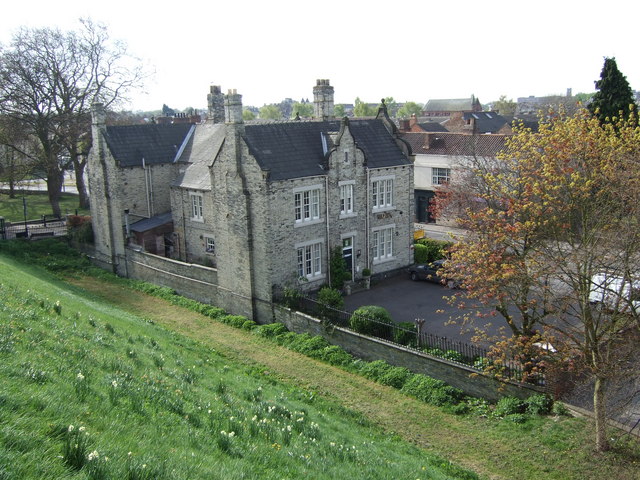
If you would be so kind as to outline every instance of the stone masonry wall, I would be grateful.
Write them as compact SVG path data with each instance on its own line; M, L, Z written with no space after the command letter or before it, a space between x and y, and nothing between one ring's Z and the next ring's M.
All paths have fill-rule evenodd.
M523 386L513 383L502 384L491 378L477 373L477 371L456 363L437 358L377 339L368 337L337 327L328 329L318 320L302 313L293 311L284 307L274 306L274 320L284 324L291 331L298 333L307 333L311 335L320 335L332 344L340 346L348 352L359 358L370 361L383 360L392 365L407 368L413 372L423 374L441 380L454 387L460 389L469 395L495 401L506 395L512 395L521 398L526 398L535 393L541 393L542 389L532 386Z
M170 211L171 207L170 198L170 185L173 178L174 168L172 164L162 164L158 165L147 165L146 170L141 167L119 168L119 194L122 208L130 210L131 221L134 222L143 218L147 218Z

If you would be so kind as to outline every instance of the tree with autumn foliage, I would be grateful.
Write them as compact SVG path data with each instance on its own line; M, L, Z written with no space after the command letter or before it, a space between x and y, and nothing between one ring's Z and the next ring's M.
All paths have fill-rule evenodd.
M609 448L606 432L608 386L631 366L628 355L634 350L625 342L631 330L640 331L639 313L633 303L633 286L640 271L640 133L635 116L602 124L584 109L571 116L557 113L542 119L537 133L519 125L503 151L494 159L469 158L457 181L446 187L437 199L436 208L444 214L455 207L460 225L469 232L453 248L443 276L462 278L466 291L452 300L466 308L461 320L486 339L486 311L493 311L505 321L500 337L493 336L493 368L499 368L507 358L518 358L526 375L537 375L541 368L555 363L565 369L569 365L592 379L597 449L603 451ZM593 292L607 290L607 308L596 308L592 303ZM616 282L602 282L603 275L620 280Z

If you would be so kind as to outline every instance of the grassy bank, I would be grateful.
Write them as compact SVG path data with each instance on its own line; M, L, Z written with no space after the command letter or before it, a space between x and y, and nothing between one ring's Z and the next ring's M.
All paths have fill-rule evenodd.
M145 374L131 369L133 380L138 375L152 375L170 368L181 383L169 387L184 392L191 388L199 388L206 382L205 390L215 401L209 404L225 404L222 397L230 381L223 376L225 366L233 371L233 378L248 376L248 383L233 388L235 400L230 405L238 405L238 410L256 414L250 408L266 398L302 401L302 404L284 404L290 412L306 409L309 416L313 412L313 422L326 427L317 419L335 414L350 420L342 427L335 429L343 435L354 428L372 424L377 427L366 429L365 438L380 438L378 428L382 428L391 444L385 444L381 450L388 449L393 458L382 456L378 463L379 451L365 462L375 462L370 470L351 469L331 470L336 478L416 478L474 478L473 474L456 470L447 461L473 470L488 478L521 479L598 479L602 478L631 479L638 478L640 451L636 442L612 432L616 439L614 451L604 455L592 452L591 425L586 420L563 417L530 418L522 423L500 421L490 417L452 415L438 408L410 398L393 389L277 346L270 340L258 337L252 332L227 326L191 310L132 290L131 282L102 274L97 276L83 275L71 280L82 289L71 289L52 279L45 281L44 290L51 319L47 323L41 319L34 323L45 327L22 327L28 332L39 330L37 343L28 343L39 348L25 348L22 355L14 357L14 369L22 373L11 376L2 373L2 393L17 379L24 382L20 375L35 376L34 383L40 375L45 379L43 385L67 383L66 391L70 399L76 391L77 374L89 379L96 389L97 403L79 409L95 422L94 414L99 411L103 422L114 425L135 444L136 430L121 426L131 422L129 416L141 415L113 410L127 405L130 410L142 402L131 397L131 391L145 392L145 386L134 382L121 397L115 398L116 405L111 405L110 382L120 384L115 376L111 362L94 356L98 337L111 346L117 361L127 365L142 361ZM80 334L87 343L72 347L79 357L76 364L68 364L72 354L66 355L54 365L65 365L65 378L55 376L55 382L49 381L52 368L44 369L45 375L38 374L36 350L41 353L43 341L52 324L59 325L63 318L74 325L72 330L60 332L53 344L67 345ZM86 268L87 262L79 262L73 254L66 256L63 247L58 250L39 242L30 246L37 251L25 251L19 246L3 250L18 254L22 252L24 260L45 264L52 271L68 271L68 267ZM110 461L118 457L121 465L112 471L121 474L136 461L166 457L166 446L146 443L146 458L141 453L145 447L125 459L120 452L115 458L110 450L128 452L127 446L111 447L111 440L102 448L111 452ZM25 291L35 292L34 285L44 280L12 272L2 279L3 287L21 288L20 301L30 296ZM187 422L187 431L195 429L184 416L173 413L158 414L162 409L144 393L145 422L154 422L159 418L174 418L174 423ZM95 431L109 431L106 427L85 422L83 426L91 432L94 449L102 456ZM77 426L73 414L44 420L51 424L58 423L58 431L67 423ZM185 383L184 376L189 365L196 366L199 373L194 384ZM295 478L308 471L310 477L317 478L313 470L301 470L297 467L289 467L298 469L274 478ZM188 415L194 411L202 417L202 403L188 404L182 413ZM0 256L2 271L14 272L17 264ZM260 445L254 447L255 437L247 437L245 443L238 444L260 449ZM222 360L211 371L207 370L208 363L219 356ZM221 443L207 444L209 449L225 448L226 440L222 438ZM229 424L212 430L204 436L221 431L229 432ZM266 446L260 453L270 456L277 447ZM164 438L171 438L165 427L156 426L154 431L163 432ZM97 313L90 313L79 310L83 306L92 306ZM169 336L169 343L154 335L157 331ZM53 450L63 447L59 438L50 445ZM80 369L83 365L96 371L88 376ZM13 436L3 442L15 451ZM153 339L162 350L147 349ZM189 356L200 348L212 353ZM251 396L262 386L260 401ZM0 360L8 359L0 343ZM410 453L405 457L394 452L396 448ZM55 299L60 299L60 315L56 313ZM415 450L402 441L409 441L421 448ZM326 455L325 463L333 464L335 458ZM244 471L253 476L253 466L246 466ZM283 444L274 437L273 442L283 451ZM280 390L264 395L270 386ZM427 473L435 465L445 469ZM386 460L395 468L391 471L385 467ZM112 311L117 313L108 318L101 315ZM189 448L183 448L180 453L189 456ZM69 304L68 299L79 302L78 306ZM36 270L35 277L47 278ZM273 478L261 473L256 478ZM33 308L40 308L41 296ZM30 402L21 398L13 403ZM232 429L234 433L230 441L239 441ZM346 444L348 437L338 436ZM0 425L5 430L3 416ZM182 470L175 470L181 475L186 475ZM32 391L28 396L39 397ZM0 452L0 466L4 464ZM81 313L75 318L75 309ZM153 434L146 431L142 437ZM213 460L206 456L205 463ZM24 450L29 450L27 441ZM83 413L75 415L85 418ZM53 354L44 353L47 358ZM220 388L220 381L226 385Z
M0 478L7 478L110 478L187 479L210 478L241 479L353 478L380 479L403 478L472 479L477 477L374 427L364 416L316 393L279 380L258 363L243 363L220 351L157 325L151 315L136 316L39 273L0 257L3 275L0 287L0 406Z

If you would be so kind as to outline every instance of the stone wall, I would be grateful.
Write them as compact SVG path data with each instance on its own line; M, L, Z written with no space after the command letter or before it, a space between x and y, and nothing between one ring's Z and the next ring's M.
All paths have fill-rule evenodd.
M126 252L127 260L126 264L127 270L126 275L132 278L173 289L179 294L206 304L214 305L224 309L230 313L244 314L244 312L251 311L251 299L243 296L218 285L218 273L216 269L194 264L186 263L165 258L128 248Z
M437 358L378 339L367 337L351 331L337 327L326 328L319 320L304 314L279 306L274 306L274 320L286 325L289 330L298 333L307 333L324 337L332 344L337 345L357 357L368 361L383 360L394 366L406 367L413 372L423 374L443 381L452 386L460 389L469 395L495 401L506 395L511 395L523 398L545 390L532 386L523 386L513 383L502 384L491 378L480 374L475 370L460 364Z
M173 164L158 164L156 165L148 165L144 168L140 167L131 167L119 168L119 181L118 192L123 209L129 209L132 223L143 218L149 218L171 210L170 195L170 185L175 173Z

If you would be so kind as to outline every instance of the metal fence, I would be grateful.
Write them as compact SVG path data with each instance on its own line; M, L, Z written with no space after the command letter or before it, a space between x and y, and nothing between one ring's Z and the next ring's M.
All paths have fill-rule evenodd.
M8 222L0 217L0 239L5 240L21 238L35 239L45 237L59 236L66 235L68 231L67 223L66 219L52 216L53 215L43 215L42 219L18 222Z
M393 323L385 323L363 315L359 316L358 328L353 328L350 320L354 313L333 308L322 303L311 297L295 293L289 295L280 291L274 298L274 302L315 317L329 324L381 339L440 358L448 360L482 372L487 363L491 361L488 349L478 346L423 332L418 324L411 328ZM521 365L514 360L501 361L500 374L512 380L521 381L523 377L523 371ZM527 378L527 383L532 383L538 385L544 385L544 377Z

